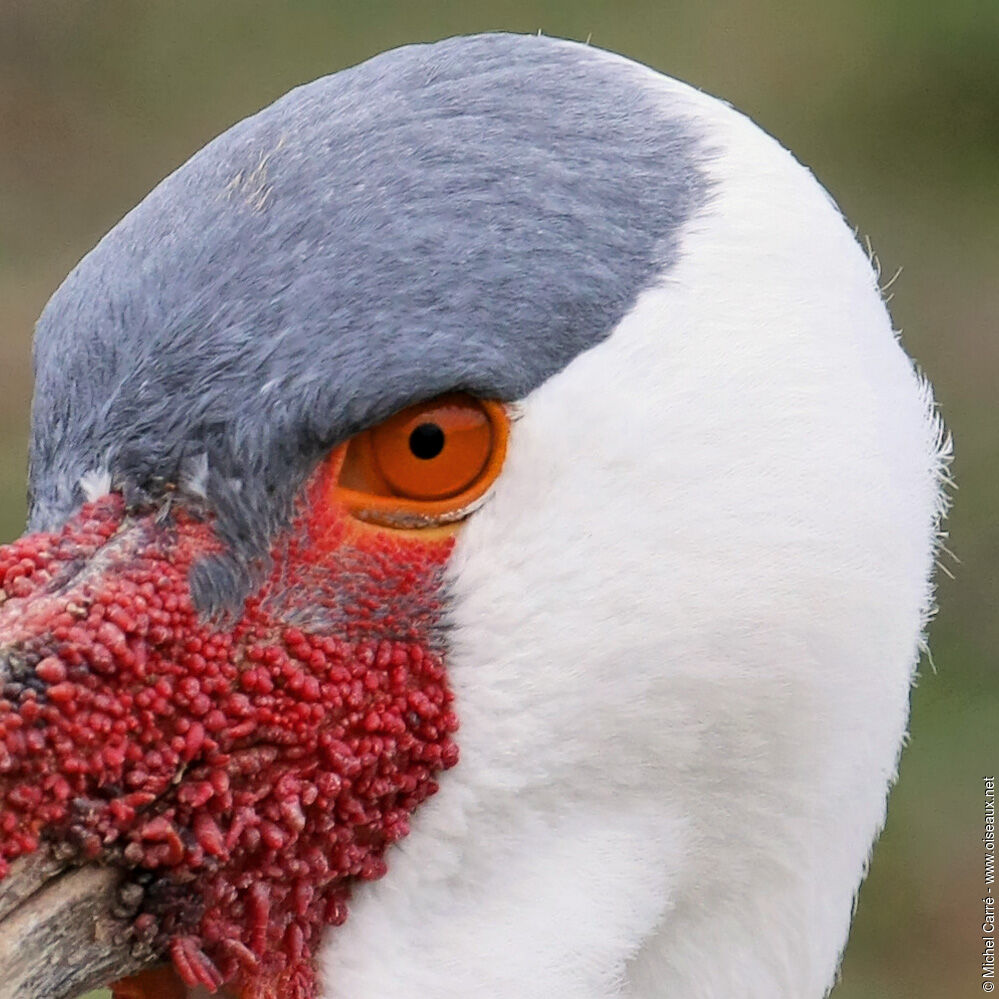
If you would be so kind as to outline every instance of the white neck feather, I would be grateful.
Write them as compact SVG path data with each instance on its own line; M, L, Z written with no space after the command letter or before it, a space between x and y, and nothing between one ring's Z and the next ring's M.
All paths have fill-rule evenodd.
M461 761L414 819L412 834L393 850L388 877L358 891L346 926L330 932L322 957L327 999L569 999L729 997L819 999L831 985L872 840L879 829L905 726L909 684L928 607L942 456L929 394L897 344L868 262L830 201L808 172L746 119L710 98L648 72L673 114L686 114L706 133L715 196L681 241L682 259L638 303L608 340L580 357L523 402L503 475L490 502L468 522L452 562L454 645L449 664L461 720Z

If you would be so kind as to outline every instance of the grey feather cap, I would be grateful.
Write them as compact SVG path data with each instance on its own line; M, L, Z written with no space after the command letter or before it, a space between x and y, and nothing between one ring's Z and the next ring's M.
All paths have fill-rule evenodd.
M166 485L197 481L232 553L229 568L199 586L208 605L237 601L313 466L332 446L406 405L454 388L505 400L519 399L610 332L644 289L676 258L680 228L706 196L696 126L673 113L639 67L583 45L540 37L495 34L404 47L297 89L210 143L158 186L82 260L51 299L37 325L30 467L30 528L49 530L82 503L81 476L99 469L134 503L153 503Z

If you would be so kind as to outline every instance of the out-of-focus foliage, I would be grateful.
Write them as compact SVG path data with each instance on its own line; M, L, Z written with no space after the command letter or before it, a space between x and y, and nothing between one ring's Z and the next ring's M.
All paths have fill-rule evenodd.
M999 386L999 238L999 4L993 0L804 0L795 4L769 0L617 0L514 0L477 3L346 0L91 0L0 0L0 540L19 534L24 514L23 489L30 381L29 341L33 320L65 272L152 185L215 134L293 86L398 44L488 29L543 31L614 49L724 97L746 112L809 164L877 250L887 280L902 265L891 306L907 347L931 377L956 445L957 494L947 544L961 562L944 555L939 591L940 613L931 635L935 670L924 663L913 698L912 739L858 911L835 999L935 999L977 992L980 951L982 775L997 764L995 663L999 639L999 518L997 390Z

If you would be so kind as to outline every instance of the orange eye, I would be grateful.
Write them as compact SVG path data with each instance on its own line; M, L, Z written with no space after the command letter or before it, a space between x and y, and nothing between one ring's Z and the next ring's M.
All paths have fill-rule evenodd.
M347 445L337 483L337 498L359 517L394 526L422 526L458 520L467 515L497 476L504 458L509 421L503 406L497 402L478 399L463 393L450 393L404 409L381 424L354 437Z

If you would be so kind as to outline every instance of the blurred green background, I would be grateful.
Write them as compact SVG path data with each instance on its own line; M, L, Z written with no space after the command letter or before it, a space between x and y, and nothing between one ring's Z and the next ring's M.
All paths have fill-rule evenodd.
M886 280L901 266L891 307L908 349L934 381L943 414L956 439L955 479L959 482L947 543L959 561L945 557L939 584L939 615L931 633L935 670L924 661L913 697L912 736L860 904L835 999L938 999L980 991L982 775L996 768L999 564L999 336L999 0L869 0L622 2L553 0L529 2L344 2L253 0L0 0L0 541L16 537L22 524L32 325L46 299L76 260L156 182L214 135L296 85L398 44L482 30L543 31L611 48L728 99L776 136L812 168L879 255Z

